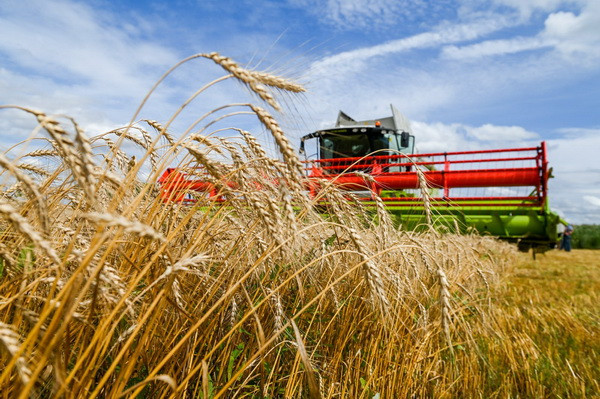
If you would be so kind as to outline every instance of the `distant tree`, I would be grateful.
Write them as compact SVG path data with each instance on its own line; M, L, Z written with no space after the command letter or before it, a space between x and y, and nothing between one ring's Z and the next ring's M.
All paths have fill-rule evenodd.
M573 248L586 249L600 249L600 225L589 225L586 224L574 226L574 231L572 237L572 244Z

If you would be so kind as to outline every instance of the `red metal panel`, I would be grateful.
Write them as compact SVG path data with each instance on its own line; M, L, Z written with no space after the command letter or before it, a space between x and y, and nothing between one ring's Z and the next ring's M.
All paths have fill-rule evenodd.
M452 171L428 171L424 173L428 186L435 188L499 187L534 186L539 182L538 168L514 168L512 169L487 169ZM377 175L370 175L378 189L389 190L414 189L419 188L419 180L416 172L400 172ZM372 183L360 175L350 174L343 175L321 175L321 179L329 180L346 190L357 190L368 189L372 188Z
M474 201L483 200L498 201L498 206L508 199L528 201L532 204L543 204L546 196L548 173L548 164L546 156L546 145L543 141L540 147L535 147L442 153L416 154L409 156L402 154L355 158L313 160L306 162L307 178L306 187L313 196L324 182L330 182L345 190L372 190L378 193L382 190L419 189L419 180L414 168L421 167L429 187L443 189L444 195L443 201L460 199L451 197L449 189L458 188L495 187L532 187L534 192L530 197L460 197L461 201ZM158 181L161 186L161 195L164 201L187 201L184 197L188 190L205 192L216 199L217 193L214 185L201 177L202 172L197 170L192 177L182 170L171 168L165 171ZM386 203L391 202L398 204L420 200L416 198L385 198ZM479 164L477 169L465 170L453 170L453 165L461 165L460 168L476 163L490 166L482 168ZM516 155L503 158L499 156L485 158L485 154L501 154L514 153ZM516 162L526 163L525 167L508 167ZM443 165L442 170L429 170ZM391 170L407 170L411 171L396 172ZM232 187L232 182L222 182ZM256 186L260 190L260 183L256 181Z
M382 190L419 189L419 180L415 168L421 167L429 187L443 189L445 199L453 200L450 189L457 188L498 187L532 187L533 194L528 197L481 197L498 202L498 206L505 205L500 202L509 199L525 199L532 204L542 205L546 196L547 167L545 142L539 147L444 153L416 154L410 156L402 154L358 158L324 159L307 162L313 167L307 168L309 178L311 178L310 191L314 193L318 190L319 181L326 180L348 191L372 190L378 193ZM463 170L468 164L479 164L477 169ZM408 172L388 172L394 170L413 169ZM525 164L525 166L511 167L515 163ZM455 165L460 165L461 170L452 170ZM419 199L395 200L397 201L415 201ZM510 156L501 157L504 152ZM489 154L499 154L490 158ZM491 167L485 168L480 165L487 165ZM426 170L439 168L443 170ZM365 178L365 172L369 177Z

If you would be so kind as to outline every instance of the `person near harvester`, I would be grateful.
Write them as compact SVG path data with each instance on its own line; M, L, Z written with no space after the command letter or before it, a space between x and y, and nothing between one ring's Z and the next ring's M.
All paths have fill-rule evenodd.
M573 228L571 225L567 225L567 226L562 236L561 249L563 249L568 252L572 251L571 250L571 237L573 232Z

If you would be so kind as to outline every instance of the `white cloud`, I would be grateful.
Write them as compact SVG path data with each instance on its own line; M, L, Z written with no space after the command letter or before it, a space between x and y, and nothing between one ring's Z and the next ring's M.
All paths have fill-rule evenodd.
M583 196L584 201L585 200L589 203L597 207L600 207L600 197L593 196L589 195L587 195Z
M473 149L467 138L462 125L458 124L447 125L442 123L426 123L417 121L413 121L412 126L416 139L416 147L420 153L424 153L465 150Z
M545 31L540 35L549 41L554 42L557 50L566 55L578 57L580 59L582 55L588 58L596 58L600 57L600 1L592 1L585 6L579 15L576 15L571 12L559 12L549 15L545 22Z
M545 41L538 37L528 38L519 37L519 38L495 40L490 40L479 43L460 47L455 45L447 46L442 49L442 55L448 58L457 59L473 59L483 57L511 54L524 51L534 50L552 46L549 42Z
M433 2L425 0L287 0L290 4L302 7L308 12L316 16L322 24L336 27L341 30L347 30L368 29L377 30L379 26L402 25L407 21L411 21L426 16L431 20L442 16L452 5L447 2Z
M322 59L314 63L311 67L311 73L325 74L332 73L333 69L337 71L357 72L370 58L394 55L416 49L432 48L445 44L472 40L491 33L507 26L508 22L502 18L483 20L467 24L460 24L441 27L436 30L415 35L405 38L390 41L377 45L339 53Z
M579 62L590 60L594 60L600 57L600 13L600 1L588 2L581 8L581 12L577 16L572 12L561 11L549 14L545 21L543 30L530 37L517 37L506 39L490 40L463 46L446 46L441 53L446 57L456 59L474 59L484 57L503 55L541 49L555 49L559 54ZM544 8L553 9L563 2L548 2L537 5L537 8Z
M495 126L490 124L486 124L482 126L473 128L467 128L466 130L469 135L481 141L503 141L512 143L530 139L535 139L539 138L539 134L527 130L519 126Z
M420 152L433 152L456 151L474 150L511 147L514 148L539 144L539 135L518 126L499 126L488 124L476 127L458 123L450 124L444 124L439 122L429 123L413 121L412 125L416 138L417 147Z
M153 28L128 18L120 18L103 10L84 3L60 0L50 2L35 0L26 2L3 2L0 17L0 56L4 61L4 68L0 70L0 103L18 105L36 108L50 114L62 113L74 116L83 128L91 126L114 126L126 124L147 91L166 69L179 60L175 52L156 43L146 37ZM29 130L18 130L17 125L4 121L1 126L6 129L2 137L8 142L20 139ZM170 92L168 86L163 85L160 91L154 95L150 106L156 105L158 109L170 109L165 102Z
M365 112L367 117L374 111L392 103L412 118L439 121L438 110L478 108L484 105L498 107L502 101L522 101L527 95L509 98L530 89L537 94L541 89L560 85L597 68L594 54L600 51L600 44L594 45L595 36L586 30L569 29L564 34L556 30L552 17L548 16L549 26L540 26L538 32L530 36L516 36L504 29L526 23L504 15L488 13L471 15L470 22L449 22L422 33L368 47L363 47L328 56L314 62L307 71L310 102L324 120L331 120L339 108L352 113ZM578 25L590 26L595 7L587 4L576 18ZM586 54L573 53L567 58L562 48L575 49L577 44L589 50ZM534 9L554 9L564 3L531 3ZM480 40L493 33L509 37L491 40ZM560 34L571 37L573 44L558 38ZM502 57L522 53L532 51L524 56ZM586 39L578 39L579 33L588 35ZM435 54L440 49L442 57L437 58ZM472 134L484 134L482 130Z
M50 2L34 0L25 2L3 2L0 14L0 56L5 61L0 69L0 104L12 104L35 108L50 114L63 113L74 117L89 134L95 134L128 123L145 94L165 71L180 59L175 50L157 44L151 24L138 23L129 16L115 15L82 2L59 0ZM189 83L201 85L224 73L209 60L197 60L181 67L153 95L141 114L151 119L166 120L195 89ZM26 137L35 125L31 125L31 118L17 113L11 113L17 116L11 120L0 118L0 144L7 146ZM223 104L232 102L231 97L237 93L245 94L243 89L236 90L209 90L213 100ZM198 110L200 100L187 107L193 110ZM198 64L202 64L202 75L198 74ZM218 87L229 87L230 83L226 82Z
M548 140L548 157L555 177L549 181L549 194L551 207L555 206L563 211L565 217L569 222L577 224L588 223L600 223L600 210L592 198L600 198L600 167L597 161L598 156L597 152L600 147L600 129L574 129L560 129L563 137L556 139Z
M567 128L561 128L556 131L564 136L573 136L577 138L586 137L593 137L600 134L600 129L596 128L580 128L571 127Z
M349 24L357 24L361 26L380 20L388 21L394 13L398 6L398 2L387 0L354 0L350 1L330 0L326 2L327 17L336 23Z
M564 136L557 139L548 140L548 146L553 165L563 171L571 173L584 173L594 175L597 177L588 179L580 178L581 181L587 181L587 188L600 190L600 163L598 163L598 151L600 148L600 129L581 129L574 128L570 129L560 129L559 131Z
M3 39L0 43L0 48L14 63L43 75L51 75L66 80L103 85L110 82L118 86L138 90L148 87L144 78L148 68L169 66L178 60L170 50L139 38L142 32L127 32L113 22L100 11L92 9L84 4L61 1L35 1L25 3L11 1L3 10L3 15L0 19L0 35Z
M583 5L589 2L592 2L596 0L493 0L494 4L511 7L516 10L525 18L529 18L533 12L539 11L540 12L551 12L557 10L560 6L571 5Z

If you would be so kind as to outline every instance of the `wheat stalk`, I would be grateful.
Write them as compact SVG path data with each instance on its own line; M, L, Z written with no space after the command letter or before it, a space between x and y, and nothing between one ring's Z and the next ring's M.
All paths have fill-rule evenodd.
M0 342L4 348L11 356L15 356L19 350L20 342L20 337L13 327L13 326L0 322ZM15 364L17 370L22 382L24 385L28 384L31 376L31 372L24 357L23 356L19 356Z
M131 233L141 237L145 237L162 242L166 241L165 237L150 226L149 226L138 221L132 221L123 216L105 213L91 212L80 215L84 218L96 223L103 223L110 227L114 226L123 228L125 233Z
M90 172L93 168L94 164L90 154L91 151L88 140L75 123L76 136L75 143L69 138L69 134L64 130L58 121L41 112L29 110L27 110L35 115L39 123L50 135L57 147L59 153L70 168L81 189L84 191L87 197L92 203L96 201L95 192L96 181ZM79 148L76 151L75 147Z
M29 177L18 170L19 168L24 169L22 164L16 166L2 154L0 154L0 165L11 172L11 173L25 189L30 197L36 201L37 207L35 208L40 220L42 231L48 232L49 226L49 221L48 210L44 199L39 191L38 187L34 183Z
M30 225L28 221L15 210L14 207L0 198L0 214L9 220L15 229L21 233L34 243L35 246L39 248L57 265L61 263L56 252L49 242L42 238L42 236Z
M367 255L366 247L362 238L356 230L352 228L348 228L346 229L362 260L364 275L371 292L372 298L377 305L378 310L384 318L386 317L389 312L390 304L385 292L385 286L381 272L371 257Z
M432 228L431 206L430 199L426 177L421 169L417 167L416 170L419 182L419 185L422 196L427 225Z
M442 327L447 344L451 352L453 352L453 348L450 331L450 289L449 291L450 286L448 282L446 274L440 265L437 269L437 276L439 280L440 288L440 301L442 313L441 324L442 322Z

